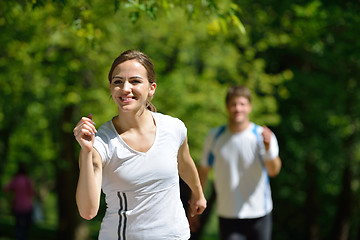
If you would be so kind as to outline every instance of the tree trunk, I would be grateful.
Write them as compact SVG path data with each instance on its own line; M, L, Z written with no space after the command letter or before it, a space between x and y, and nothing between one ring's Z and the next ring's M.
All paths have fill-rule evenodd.
M307 195L305 204L306 210L306 216L305 221L306 221L305 225L307 230L307 239L312 240L319 240L319 226L317 221L319 210L318 197L317 192L318 192L316 176L317 176L317 172L314 157L310 154L306 162L307 181L306 187L306 191Z
M70 105L65 108L61 122L61 141L60 158L57 163L56 174L56 186L58 197L58 213L59 219L56 239L63 240L63 239L70 240L74 240L77 231L80 226L80 218L76 204L75 197L76 188L78 176L78 162L76 158L74 138L73 136L72 129L68 129L71 123L74 106Z
M339 196L337 213L335 217L334 227L333 225L332 239L337 240L347 240L349 235L350 230L352 213L355 211L354 202L354 194L352 191L351 186L353 179L353 175L352 168L355 163L354 163L356 147L357 130L344 141L345 156L344 163L345 166L343 171L341 192ZM358 129L357 124L354 124L356 130Z
M5 127L4 129L0 131L1 141L3 143L0 143L0 160L1 158L0 165L0 175L1 177L6 169L5 166L7 162L8 159L7 158L9 150L10 136L11 136L12 128ZM4 186L3 181L2 183L2 178L0 178L0 186Z
M342 190L339 197L337 215L336 213L334 227L333 225L332 239L337 240L347 240L349 235L350 225L351 214L353 207L352 201L353 195L352 197L351 187L352 175L350 167L346 166L343 173L342 184Z

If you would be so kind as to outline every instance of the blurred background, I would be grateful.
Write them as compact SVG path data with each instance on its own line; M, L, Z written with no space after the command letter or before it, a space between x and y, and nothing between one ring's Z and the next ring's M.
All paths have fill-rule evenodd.
M35 188L36 217L30 231L31 239L62 239L70 240L96 239L105 207L103 201L97 217L91 221L81 220L75 202L75 191L78 175L78 145L73 136L72 129L81 117L91 112L98 127L117 113L117 109L110 96L107 75L113 60L123 51L129 49L141 50L151 57L155 65L158 86L153 102L160 112L180 118L187 126L191 154L196 163L200 159L204 140L208 131L215 126L226 123L227 118L224 105L225 92L231 84L246 84L254 93L252 120L259 124L267 124L278 137L283 168L279 176L271 180L274 209L273 240L360 239L360 137L359 133L360 115L360 5L359 1L307 0L261 0L257 1L203 0L55 0L13 1L3 0L0 5L0 186L4 187L16 173L19 164L24 164ZM0 192L0 240L14 239L15 220L11 211L11 193ZM217 220L214 206L209 206L210 214L198 239L218 240ZM207 197L211 195L212 187L206 190Z

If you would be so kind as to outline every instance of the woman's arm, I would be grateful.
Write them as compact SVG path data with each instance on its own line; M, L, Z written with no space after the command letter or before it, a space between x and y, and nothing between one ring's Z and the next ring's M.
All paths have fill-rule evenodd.
M91 113L87 118L83 117L74 129L74 135L81 147L79 158L79 165L80 171L76 193L76 200L80 215L85 219L89 220L96 216L99 208L101 191L102 173L102 160L98 152L93 147L96 131Z
M192 192L190 201L189 202L191 210L191 215L200 214L205 210L206 206L206 200L204 196L199 177L195 164L190 154L188 145L186 137L184 142L181 146L178 153L178 165L179 175L190 188Z
M76 200L78 207L80 215L85 219L89 220L96 216L99 208L100 202L101 189L102 177L102 161L100 156L98 152L94 149L90 152L80 150L79 163L80 171L78 183L76 193Z

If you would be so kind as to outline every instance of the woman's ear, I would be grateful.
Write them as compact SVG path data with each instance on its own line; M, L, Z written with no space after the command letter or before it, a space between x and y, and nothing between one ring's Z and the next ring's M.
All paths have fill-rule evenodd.
M157 86L155 82L154 82L150 84L149 92L149 96L152 97L154 97L152 96L156 93L155 92Z

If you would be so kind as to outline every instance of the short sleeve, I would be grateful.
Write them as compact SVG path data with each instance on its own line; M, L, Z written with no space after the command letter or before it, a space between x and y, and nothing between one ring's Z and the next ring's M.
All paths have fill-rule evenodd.
M107 162L110 158L109 149L110 139L104 126L101 126L99 130L96 134L95 138L94 147L100 155L102 159L103 164Z
M183 121L177 118L157 112L157 113L152 112L153 116L154 117L156 122L161 125L162 129L166 130L166 132L170 133L175 141L174 143L176 143L178 148L183 144L187 136L187 129Z
M179 131L180 147L183 144L187 136L187 129L185 125L182 121L178 119L179 123L178 125L179 127Z

